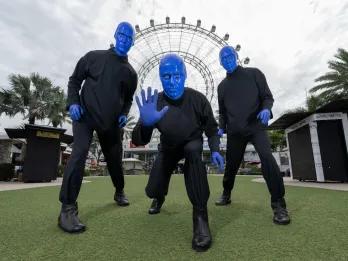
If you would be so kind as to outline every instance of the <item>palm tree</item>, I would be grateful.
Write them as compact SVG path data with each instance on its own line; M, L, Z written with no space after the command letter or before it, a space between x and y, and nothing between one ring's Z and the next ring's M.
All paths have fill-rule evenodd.
M63 123L67 121L71 122L67 119L68 113L66 109L66 96L63 90L59 87L53 87L50 94L51 97L49 98L50 102L48 105L47 118L49 119L49 123L47 124L52 124L54 128L55 127L62 126Z
M315 79L315 82L322 82L322 83L314 87L309 91L312 93L314 93L318 91L322 91L318 96L325 101L325 103L332 101L337 99L348 98L348 51L344 50L343 48L339 48L335 56L336 60L331 60L328 62L328 66L331 71Z
M322 96L316 95L311 95L307 98L306 103L308 113L309 112L313 112L317 110L319 108L326 104L326 100L321 97Z
M46 117L49 101L46 97L50 97L50 92L52 87L52 83L47 77L43 77L36 73L32 73L29 77L23 76L19 74L12 74L9 76L9 80L11 88L7 90L3 89L0 93L0 95L2 102L0 105L0 114L4 113L9 116L12 117L19 113L23 115L25 120L27 118L30 124L35 124L35 120L38 119L42 120Z

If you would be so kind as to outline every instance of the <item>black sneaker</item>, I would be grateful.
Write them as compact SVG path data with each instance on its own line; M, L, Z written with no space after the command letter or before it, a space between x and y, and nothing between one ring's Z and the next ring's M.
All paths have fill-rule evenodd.
M73 203L75 204L62 204L61 212L58 218L58 226L64 231L70 233L77 233L84 232L86 229L86 225L82 224L78 217L78 208L77 203Z
M117 205L122 206L128 206L129 204L129 202L124 192L125 191L120 191L122 192L115 192L114 197L115 202L116 200Z
M149 214L156 214L160 213L161 208L165 200L164 198L160 199L158 199L154 198L150 207L148 211Z
M224 191L220 198L214 203L218 206L224 206L230 204L231 204L231 194L230 192L226 192Z
M286 225L290 223L290 218L288 212L286 208L285 200L283 199L276 202L272 202L271 205L274 213L273 220L274 223L280 225Z

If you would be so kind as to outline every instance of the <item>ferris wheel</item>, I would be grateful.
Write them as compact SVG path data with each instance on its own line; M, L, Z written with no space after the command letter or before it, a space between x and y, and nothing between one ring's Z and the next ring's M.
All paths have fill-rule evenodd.
M223 46L228 45L229 35L227 32L222 38L216 34L216 27L214 24L209 31L201 26L201 20L197 20L197 24L192 24L186 23L185 17L181 17L181 22L170 22L170 18L166 16L165 23L156 24L152 18L148 27L141 29L139 25L135 25L136 33L136 37L134 45L129 53L129 61L138 73L139 85L138 91L142 88L150 86L162 91L161 84L159 78L158 68L159 62L162 56L168 53L175 53L181 56L185 62L187 71L187 75L186 86L197 90L203 93L208 99L212 105L214 112L217 108L217 85L226 75L225 71L221 66L219 60L219 51ZM239 64L248 64L250 59L247 57L243 59L239 59ZM234 47L237 52L240 50L241 46L237 43Z

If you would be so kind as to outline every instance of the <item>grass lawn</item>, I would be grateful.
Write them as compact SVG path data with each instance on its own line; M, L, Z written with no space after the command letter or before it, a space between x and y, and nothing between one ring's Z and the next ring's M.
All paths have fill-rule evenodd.
M192 227L191 206L185 191L183 176L173 176L168 197L160 214L153 216L146 214L151 201L145 196L144 189L147 180L147 176L126 176L126 192L131 203L129 207L118 207L113 201L113 188L108 177L96 178L89 178L92 182L83 184L79 199L80 218L88 227L86 233L75 235L66 234L59 230L56 224L60 206L58 199L59 187L52 187L0 192L0 260L348 260L348 193L344 192L310 188L287 187L287 203L293 222L287 226L273 225L268 192L265 184L251 182L251 177L238 177L231 205L227 207L216 207L213 202L220 195L222 176L209 176L211 194L209 204L209 215L213 241L211 249L203 253L197 253L191 250Z

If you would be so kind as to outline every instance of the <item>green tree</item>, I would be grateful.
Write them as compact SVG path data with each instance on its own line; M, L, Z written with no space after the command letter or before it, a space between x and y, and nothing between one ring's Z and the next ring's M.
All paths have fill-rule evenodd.
M315 79L315 82L319 82L321 83L310 90L311 93L321 92L317 95L326 103L327 103L337 99L348 98L348 51L340 47L334 57L337 59L328 61L328 66L331 71Z
M326 104L325 98L324 100L321 96L320 96L312 94L312 95L309 96L306 101L307 111L309 112L313 112L320 108L321 107Z
M293 109L287 110L282 114L298 113L308 112L308 110L306 108L302 107L298 107Z
M275 151L280 150L286 147L286 141L285 134L284 130L272 130L268 131L268 132L271 143L271 147L272 151Z
M67 113L65 106L66 100L66 96L61 88L57 86L53 86L52 82L46 77L41 76L37 73L32 73L29 77L18 74L11 74L9 77L10 88L0 90L0 115L4 113L9 116L12 117L19 113L23 115L25 120L26 118L30 124L35 124L35 120L43 120L48 118L50 125L51 123L54 127L61 126L66 121Z
M317 95L312 94L306 99L306 103L305 107L299 107L285 111L284 114L296 113L313 112L317 110L319 108L326 104L324 99L321 97Z
M63 123L67 121L71 123L71 121L67 119L68 113L66 109L66 98L67 98L63 90L59 87L55 87L51 89L49 101L50 100L49 105L48 103L47 117L49 120L49 124L52 124L54 128L55 127L62 126Z
M36 73L32 73L29 77L18 74L11 74L9 77L10 89L3 89L0 93L1 98L2 102L0 105L0 114L4 113L9 116L12 117L19 113L23 115L25 120L27 118L30 124L35 124L36 119L42 120L46 118L49 101L46 97L50 97L51 87L52 89L52 83L47 77L43 77Z

